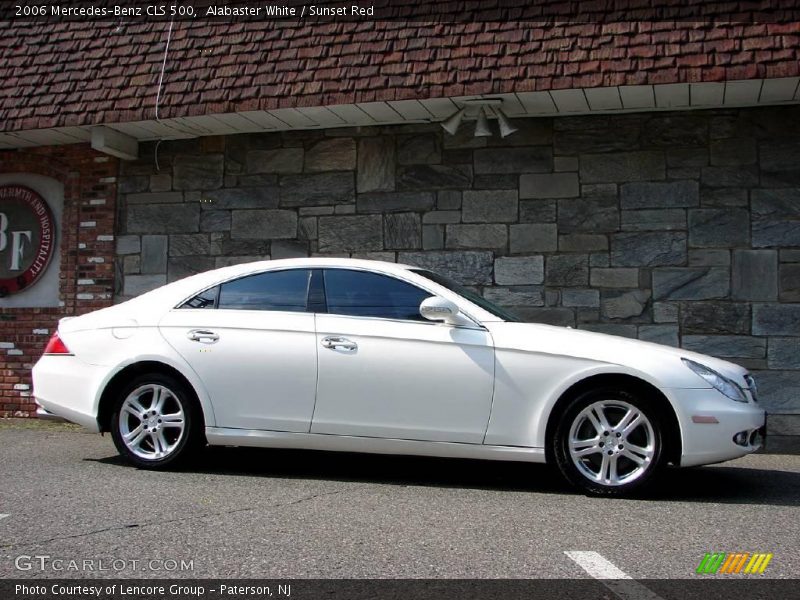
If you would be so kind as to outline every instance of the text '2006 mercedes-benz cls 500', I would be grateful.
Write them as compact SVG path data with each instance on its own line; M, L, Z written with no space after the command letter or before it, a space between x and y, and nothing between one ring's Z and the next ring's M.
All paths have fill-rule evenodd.
M523 322L478 294L428 270L399 264L343 259L310 258L249 263L214 270L180 280L126 302L79 317L63 319L33 371L35 397L42 415L55 414L95 431L110 431L120 453L133 464L147 468L168 468L183 461L204 444L314 449L554 463L569 482L589 493L620 496L641 489L666 465L691 466L730 460L760 448L766 413L757 405L755 381L745 369L725 361L679 349L567 328Z

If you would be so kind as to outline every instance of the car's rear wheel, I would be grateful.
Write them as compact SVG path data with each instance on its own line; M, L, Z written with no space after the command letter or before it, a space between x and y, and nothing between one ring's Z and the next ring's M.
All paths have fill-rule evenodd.
M112 438L120 454L136 466L153 469L173 467L186 461L197 448L202 445L202 418L197 409L193 393L185 384L173 377L162 373L140 375L123 389L117 398L111 421Z
M585 492L596 495L615 496L629 495L649 484L663 463L664 420L657 406L623 389L602 389L587 392L572 400L562 414L552 440L552 452L558 467L567 480Z

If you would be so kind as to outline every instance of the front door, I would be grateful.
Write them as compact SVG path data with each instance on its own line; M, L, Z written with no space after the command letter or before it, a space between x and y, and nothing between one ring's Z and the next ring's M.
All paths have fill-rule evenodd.
M489 333L481 328L461 328L424 320L419 314L419 303L431 294L407 282L385 275L349 269L325 269L324 276L327 313L316 314L318 362L317 398L311 431L315 433L482 444L491 408L494 373L494 350Z

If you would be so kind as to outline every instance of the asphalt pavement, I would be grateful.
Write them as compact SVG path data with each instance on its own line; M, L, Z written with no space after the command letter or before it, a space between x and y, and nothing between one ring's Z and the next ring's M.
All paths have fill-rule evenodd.
M774 554L762 578L800 577L800 456L756 455L715 466L667 471L660 484L639 500L592 499L572 490L547 466L516 463L233 448L209 448L190 469L177 472L140 471L120 461L111 440L69 425L8 420L0 422L0 578L115 577L256 578L583 578L591 576L579 556L596 556L632 578L696 578L696 568L706 552L765 552Z

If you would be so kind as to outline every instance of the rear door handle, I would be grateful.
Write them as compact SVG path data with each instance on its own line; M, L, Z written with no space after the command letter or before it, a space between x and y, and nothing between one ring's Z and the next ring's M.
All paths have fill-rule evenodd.
M217 342L219 339L219 335L212 331L199 329L188 331L187 336L189 340L208 344Z
M358 346L356 343L346 338L338 336L329 336L322 339L321 344L326 348L333 349L356 350Z

